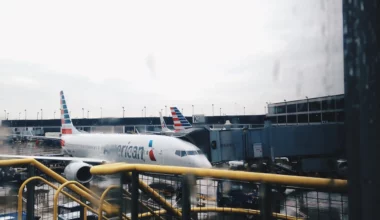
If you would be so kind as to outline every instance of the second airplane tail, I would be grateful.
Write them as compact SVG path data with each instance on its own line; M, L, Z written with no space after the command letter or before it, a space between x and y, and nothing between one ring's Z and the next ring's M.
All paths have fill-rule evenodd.
M62 90L60 93L60 97L61 115L61 134L63 135L72 134L76 134L80 133L73 125L71 120L63 92Z
M173 119L174 127L176 131L183 130L187 128L191 128L192 127L190 123L182 114L178 109L177 107L170 107Z
M167 126L165 122L161 112L159 112L160 117L161 129L163 132L171 131Z

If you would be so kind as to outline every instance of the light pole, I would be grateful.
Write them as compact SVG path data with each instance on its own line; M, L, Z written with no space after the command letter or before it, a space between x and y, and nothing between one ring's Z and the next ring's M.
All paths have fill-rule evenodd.
M123 110L122 115L124 119L124 113L125 111L124 106L122 108Z
M84 108L82 108L82 116L84 119Z
M214 104L212 104L212 114L214 117Z
M7 114L7 120L9 120L9 111Z
M144 106L145 114L145 118L146 116L146 106Z
M27 110L25 108L24 112L25 110L25 121L27 118Z
M89 118L89 113L90 111L88 109L87 114L87 118Z
M141 109L141 117L143 117L143 113L144 109Z
M41 109L41 121L43 118L43 109Z
M192 115L194 115L194 105L192 105Z
M54 110L54 120L55 118L56 110L55 112Z
M38 121L39 112L37 112L37 119Z
M6 121L7 119L7 113L5 109L4 111L4 117Z
M309 116L309 105L308 96L306 96L307 102L307 106L308 120L308 125L310 123Z
M181 111L184 116L183 108L181 108Z

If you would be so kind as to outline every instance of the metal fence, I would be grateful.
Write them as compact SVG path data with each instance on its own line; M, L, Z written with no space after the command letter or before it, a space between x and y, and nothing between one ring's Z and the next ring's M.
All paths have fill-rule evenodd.
M0 165L2 169L11 167L17 171L12 181L3 180L0 192L0 217L19 216L19 219L235 219L348 219L347 208L346 181L329 179L292 176L211 169L144 165L137 165L121 163L95 166L91 169L92 173L97 175L91 183L85 186L78 183L66 180L48 167L32 159L17 159L13 160L1 160Z
M91 171L95 174L118 174L125 177L120 177L123 189L129 192L130 196L119 197L123 213L133 219L148 219L152 218L173 219L348 219L347 205L348 199L345 191L347 182L343 180L338 180L292 176L209 169L140 165L114 164L93 167Z

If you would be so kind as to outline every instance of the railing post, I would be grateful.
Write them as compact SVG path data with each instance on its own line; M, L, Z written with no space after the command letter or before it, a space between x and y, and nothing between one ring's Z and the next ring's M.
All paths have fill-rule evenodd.
M260 192L260 211L261 219L264 220L271 220L272 218L272 202L271 204L272 198L271 187L270 185L266 183L261 183L260 186L259 190Z
M120 189L119 198L119 207L120 205L119 214L119 219L123 219L123 213L125 213L125 207L124 192L123 185L126 180L126 176L124 172L121 172L120 175L120 184L119 191Z
M132 174L131 183L132 187L131 192L131 218L132 220L136 220L138 219L139 205L138 200L139 194L138 190L139 184L139 175L137 171L133 171Z
M80 220L84 220L85 219L85 215L86 215L88 214L84 212L85 208L84 206L80 206ZM80 196L79 200L80 198L80 202L81 201L85 203L87 202L82 198L84 197Z
M27 185L27 208L26 206L27 214L27 219L31 219L32 220L34 219L34 215L35 195L35 181L30 181ZM32 164L28 165L28 178L35 176L35 168Z
M182 179L182 198L181 196L182 204L182 220L186 220L190 219L191 204L190 201L190 181L189 176L185 175L184 175Z

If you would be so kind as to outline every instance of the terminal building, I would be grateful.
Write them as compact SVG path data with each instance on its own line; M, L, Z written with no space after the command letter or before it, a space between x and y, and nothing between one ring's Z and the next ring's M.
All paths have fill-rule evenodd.
M276 103L269 103L267 109L268 107L267 119L271 121L274 124L304 124L327 123L344 123L344 95L342 94L340 95L329 96L314 98L306 98L301 100L287 101Z

